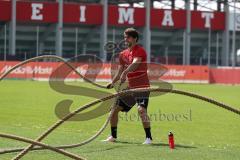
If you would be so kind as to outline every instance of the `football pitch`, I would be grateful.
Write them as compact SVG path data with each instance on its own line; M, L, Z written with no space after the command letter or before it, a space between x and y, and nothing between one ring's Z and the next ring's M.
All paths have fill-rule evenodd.
M90 160L121 160L125 159L150 160L154 160L158 159L163 160L236 160L240 159L240 116L209 103L185 96L168 93L160 96L150 97L148 112L151 117L151 124L153 139L153 145L141 145L145 138L145 134L140 120L137 115L137 109L135 106L128 114L122 113L119 115L118 138L118 142L114 143L105 143L101 141L109 135L110 131L109 127L94 141L86 145L77 148L67 149L67 151L77 154ZM65 99L74 100L70 110L73 110L96 99L95 98L78 95L62 94L57 92L50 88L48 82L9 80L0 81L0 132L3 133L13 134L24 137L35 139L59 119L55 113L55 108L57 103ZM43 142L53 146L78 143L87 139L97 132L106 120L108 113L101 116L87 121L68 121L51 133ZM240 86L199 84L173 84L173 88L191 92L211 98L234 107L240 110ZM69 158L48 150L30 151L23 159L30 160L64 160ZM4 139L0 137L0 150L4 149L24 147L28 144L8 139ZM71 85L88 87L94 89L114 93L114 90L106 90L97 88L88 83L80 82L72 82ZM173 150L169 149L168 142L168 133L171 130L174 134L176 148ZM9 160L18 153L9 153L7 154L0 154L0 160ZM92 109L88 109L86 112Z

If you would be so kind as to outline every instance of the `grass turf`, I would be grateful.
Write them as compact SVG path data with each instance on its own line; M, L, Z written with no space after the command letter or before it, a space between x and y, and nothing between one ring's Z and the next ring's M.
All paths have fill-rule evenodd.
M109 128L95 140L89 144L78 148L68 149L68 151L78 154L89 159L102 159L109 160L113 159L117 160L124 159L137 159L141 160L146 159L176 160L180 159L191 160L212 160L214 159L223 160L227 159L238 160L240 156L240 119L238 115L232 113L208 103L188 97L181 96L181 95L166 94L164 95L150 98L149 107L149 112L152 116L152 120L151 124L154 141L154 145L146 146L141 144L145 137L141 122L136 118L137 110L135 106L127 115L121 113L119 123L118 132L119 142L114 144L100 142L109 135ZM58 120L54 112L55 107L58 102L64 99L70 99L74 101L71 108L73 110L95 99L78 95L65 95L52 90L47 82L20 81L7 80L0 82L0 132L13 134L34 139L45 130ZM106 114L98 118L87 121L78 121L66 122L42 142L53 145L77 143L93 135L99 129L106 119ZM240 109L240 86L207 85L189 84L173 84L174 88L193 92L210 97ZM68 158L53 152L45 150L46 151L35 151L28 154L23 159L30 160L34 159L43 160L53 159L64 160ZM0 149L16 147L23 147L27 144L0 138ZM169 131L173 132L175 137L176 149L169 150L167 136ZM1 160L10 159L17 153L0 155ZM73 85L94 88L90 84L79 82L73 83Z

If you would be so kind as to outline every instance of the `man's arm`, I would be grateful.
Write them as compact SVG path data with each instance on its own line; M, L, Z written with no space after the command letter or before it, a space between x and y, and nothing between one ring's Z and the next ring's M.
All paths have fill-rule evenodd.
M119 80L122 73L124 69L124 66L123 65L119 65L118 70L111 83L110 82L107 86L107 88L111 89L109 88L113 88L114 83L118 81Z
M123 71L120 78L122 83L123 82L126 80L126 75L130 72L131 72L135 71L138 67L142 60L142 58L140 57L135 57L133 60L132 64L129 65L127 69Z
M113 84L119 80L122 73L124 69L124 66L123 65L119 65L119 67L117 73L114 77L112 81Z

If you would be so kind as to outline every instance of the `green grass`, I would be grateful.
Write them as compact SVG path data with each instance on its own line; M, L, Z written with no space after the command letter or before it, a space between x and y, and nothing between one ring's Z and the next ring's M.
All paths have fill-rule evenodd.
M138 113L136 107L129 112L127 121L125 114L121 114L118 131L119 142L112 144L100 142L109 135L109 128L95 140L89 144L78 148L68 149L68 151L78 154L89 159L103 159L108 160L133 159L146 160L144 159L179 160L214 160L212 159L223 160L227 159L234 160L239 160L240 154L240 116L213 105L202 101L179 95L168 94L157 97L151 97L149 105L149 113L153 115L159 116L159 112L166 115L178 115L187 117L179 120L166 119L163 118L152 121L152 132L154 140L154 144L150 146L141 145L144 139L144 132L141 122L136 119L131 121L128 119ZM66 95L58 93L51 89L47 82L21 81L8 80L0 82L0 132L13 134L34 139L59 119L54 114L55 105L60 101L64 99L70 99L74 101L71 110L75 109L95 99L94 98L75 95ZM43 142L48 144L55 145L76 143L86 139L92 135L99 129L106 119L107 114L98 118L87 121L67 122L47 137ZM240 86L208 85L184 84L173 84L174 88L194 92L217 100L233 106L240 109ZM64 160L67 158L57 153L45 150L31 152L22 159L30 160L34 159L39 160L53 160L51 159ZM26 146L26 144L6 139L0 138L0 149L22 147ZM167 136L169 131L173 132L175 136L176 149L169 150ZM1 160L10 159L16 155L16 153L0 155ZM75 82L74 85L95 88L86 83Z

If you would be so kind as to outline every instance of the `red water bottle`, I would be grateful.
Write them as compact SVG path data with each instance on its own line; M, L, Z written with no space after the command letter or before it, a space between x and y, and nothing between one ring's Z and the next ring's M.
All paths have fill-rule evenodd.
M169 142L169 147L172 149L174 149L175 146L174 141L174 136L172 132L169 132L168 138Z

